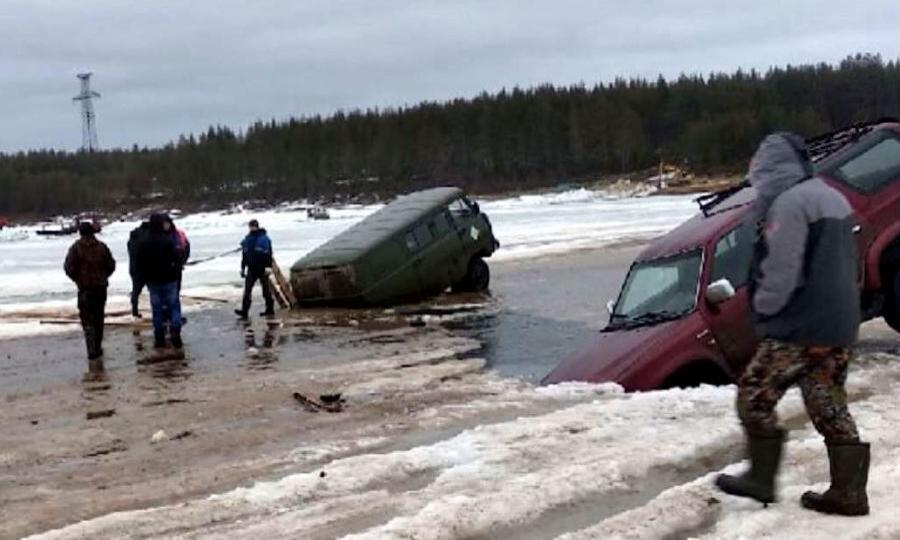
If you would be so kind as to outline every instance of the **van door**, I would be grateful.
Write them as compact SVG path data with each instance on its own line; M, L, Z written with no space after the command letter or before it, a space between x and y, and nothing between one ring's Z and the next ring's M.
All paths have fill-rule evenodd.
M758 343L753 326L749 294L750 273L756 236L755 227L751 224L741 224L718 239L714 249L707 284L723 279L728 279L736 289L735 296L715 306L705 305L703 311L711 332L735 376L739 375L754 353ZM701 291L701 303L703 301L705 291Z
M460 239L455 230L448 221L442 208L427 218L414 229L415 236L421 247L421 252L417 258L416 265L423 291L427 293L441 292L456 281L456 273L455 268L459 263L458 259L461 257L462 247Z

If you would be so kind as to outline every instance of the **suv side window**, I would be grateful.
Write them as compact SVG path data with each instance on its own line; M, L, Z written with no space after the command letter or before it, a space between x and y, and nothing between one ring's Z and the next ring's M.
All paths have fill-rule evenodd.
M725 278L729 280L735 288L748 284L752 261L754 253L756 236L755 227L750 224L742 224L725 235L716 243L710 282Z
M900 140L890 137L877 143L866 151L845 163L834 171L835 176L844 182L861 191L869 193L880 189L890 182L900 177Z

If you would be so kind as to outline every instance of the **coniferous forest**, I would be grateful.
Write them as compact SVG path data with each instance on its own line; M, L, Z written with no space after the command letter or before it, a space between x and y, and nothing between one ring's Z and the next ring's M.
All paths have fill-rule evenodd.
M855 55L836 65L821 64L726 74L682 76L675 80L622 80L591 86L517 88L443 103L428 102L397 109L338 112L332 115L257 122L240 132L219 125L198 136L185 136L160 148L130 148L87 153L43 150L0 155L0 214L45 214L140 206L156 202L216 206L247 199L316 199L370 193L384 195L450 183L481 193L549 186L652 167L661 160L685 165L697 173L741 170L764 134L777 130L792 130L808 136L884 116L900 116L900 63L869 55Z

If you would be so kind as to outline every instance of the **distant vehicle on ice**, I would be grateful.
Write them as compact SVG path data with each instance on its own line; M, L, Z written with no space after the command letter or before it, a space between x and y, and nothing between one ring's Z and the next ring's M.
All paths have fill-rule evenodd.
M330 215L327 209L323 207L319 206L315 206L307 209L307 218L314 220L326 220L330 219Z
M34 232L39 235L44 236L59 236L72 235L77 233L80 225L82 222L87 221L91 222L95 231L99 233L101 230L101 224L97 218L76 218L68 224L63 224L56 228L48 229L45 227Z
M387 304L439 294L449 287L456 291L483 291L488 289L490 278L489 267L485 261L499 246L487 216L481 212L478 204L469 200L459 188L445 187L426 190L402 196L316 249L295 263L291 269L291 283L298 303L375 304Z
M757 342L752 325L747 286L756 237L755 228L743 220L757 194L751 187L738 187L698 199L702 212L646 247L633 263L616 301L609 302L610 324L583 349L561 363L541 381L547 385L564 381L617 382L630 391L733 381L753 355ZM806 141L817 175L844 194L860 220L856 230L860 256L860 299L866 319L879 316L900 333L900 122L890 119L853 126Z

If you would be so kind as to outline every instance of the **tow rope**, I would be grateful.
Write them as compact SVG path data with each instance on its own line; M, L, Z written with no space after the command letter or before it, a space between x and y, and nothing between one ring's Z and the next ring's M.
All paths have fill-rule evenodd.
M239 252L243 248L239 247L220 254L204 258L188 261L184 266L191 266L210 261Z

